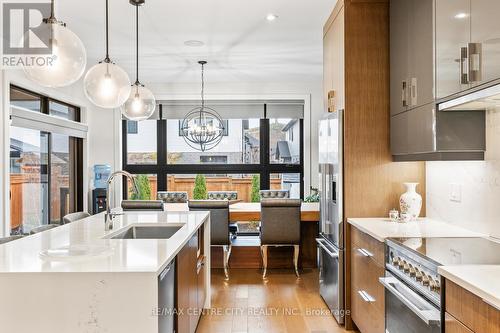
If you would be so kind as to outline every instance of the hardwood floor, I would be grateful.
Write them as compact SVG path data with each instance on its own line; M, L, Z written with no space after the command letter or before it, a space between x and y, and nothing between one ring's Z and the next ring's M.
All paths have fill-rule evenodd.
M277 333L281 332L300 333L341 333L346 332L327 311L328 309L319 295L318 286L318 269L308 269L303 271L299 280L291 270L269 270L267 281L262 280L260 269L230 269L230 280L225 282L223 270L213 269L212 274L212 309L201 318L197 331L199 333L225 333L248 332Z

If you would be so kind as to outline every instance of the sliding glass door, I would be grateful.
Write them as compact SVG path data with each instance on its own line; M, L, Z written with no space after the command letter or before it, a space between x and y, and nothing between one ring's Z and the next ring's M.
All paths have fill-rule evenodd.
M11 113L12 123L10 130L10 234L17 234L29 233L35 227L46 224L60 224L64 215L83 209L82 172L82 139L64 133L71 133L70 127L65 127L65 122L71 121L70 125L79 120L79 109L74 107L25 90L18 87L11 86ZM37 117L26 116L26 111L42 114L42 121L36 121ZM57 121L58 126L51 126L58 118L63 119Z
M41 131L11 126L10 131L10 189L11 203L10 207L11 219L11 234L18 234L23 232L28 232L33 228L42 224L48 224L49 179L48 168L49 134Z

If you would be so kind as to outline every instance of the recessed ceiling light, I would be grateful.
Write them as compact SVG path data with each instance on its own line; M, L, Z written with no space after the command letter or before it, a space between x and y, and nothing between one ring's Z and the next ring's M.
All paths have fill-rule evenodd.
M270 21L275 21L278 17L277 15L270 13L272 14L268 14L266 17L267 20Z
M197 40L188 40L184 42L185 47L186 46L193 47L200 47L205 45L204 42Z
M455 18L458 19L463 19L469 16L467 15L469 14L465 13L461 12L463 13L459 13L455 15Z

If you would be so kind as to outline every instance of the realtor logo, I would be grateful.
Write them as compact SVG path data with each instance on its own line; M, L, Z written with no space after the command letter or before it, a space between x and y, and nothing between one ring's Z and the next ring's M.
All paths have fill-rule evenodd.
M2 21L3 26L2 67L35 66L41 66L46 65L52 62L52 46L51 39L52 31L51 24L43 24L43 19L49 17L51 12L51 7L50 3L3 3L3 14Z

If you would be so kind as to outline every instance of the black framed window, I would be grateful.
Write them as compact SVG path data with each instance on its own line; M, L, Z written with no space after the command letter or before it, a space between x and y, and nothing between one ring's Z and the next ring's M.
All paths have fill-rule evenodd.
M150 120L146 122L156 122L155 132L157 159L152 163L144 164L130 163L130 154L137 154L137 147L146 146L153 141L152 130L141 132L140 123L136 137L142 137L144 145L130 139L129 121L123 119L123 169L134 174L148 175L151 181L150 187L158 191L187 191L191 199L195 180L197 174L205 176L208 190L238 190L239 200L252 201L252 191L271 189L286 189L290 191L291 197L300 198L304 197L303 119L299 118L289 119L285 118L267 119L265 115L266 106L264 103L264 119L225 119L229 135L215 148L205 152L189 149L182 138L179 124L181 119L171 118L160 120ZM141 156L135 155L135 160L148 160L145 155ZM128 190L124 187L124 197L128 197ZM162 113L160 104L160 119Z
M48 97L14 85L10 85L10 105L19 107L33 111L42 113L64 119L79 122L81 120L79 107Z
M69 213L83 210L83 139L49 131L43 131L30 126L24 127L10 125L10 195L12 203L10 214L11 234L27 233L32 229L40 225L52 223L61 223L63 216ZM75 121L80 119L79 108L15 86L10 86L11 105L57 117Z

